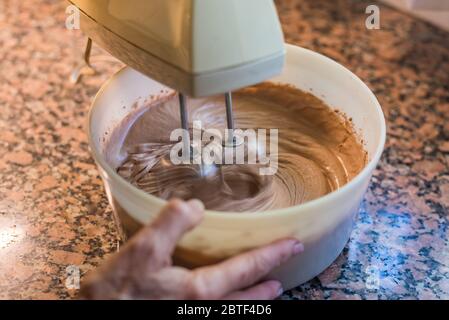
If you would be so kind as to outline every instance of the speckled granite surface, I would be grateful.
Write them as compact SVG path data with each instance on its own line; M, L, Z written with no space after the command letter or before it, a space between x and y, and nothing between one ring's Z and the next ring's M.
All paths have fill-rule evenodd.
M449 34L388 7L381 6L381 30L365 30L365 7L373 1L279 0L277 2L287 41L321 52L350 68L372 88L384 109L388 124L388 137L384 155L375 174L361 210L359 221L343 254L319 277L285 294L284 299L381 299L449 298L449 221ZM70 85L68 77L79 57L84 39L80 31L69 31L64 28L66 2L54 0L0 0L0 298L56 299L74 297L76 290L66 288L67 266L78 265L82 274L99 265L105 257L117 250L117 234L98 174L89 153L84 129L90 101L100 86L121 64L101 60L103 54L96 49L94 53L98 74L84 79L81 85Z

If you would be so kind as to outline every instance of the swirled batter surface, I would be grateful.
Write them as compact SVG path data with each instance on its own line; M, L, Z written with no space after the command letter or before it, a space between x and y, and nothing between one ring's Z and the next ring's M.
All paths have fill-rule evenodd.
M170 133L180 125L178 100L176 95L163 96L131 114L115 129L107 145L106 152L109 163L116 168L119 174L142 190L165 199L176 197L185 199L198 198L204 202L207 209L223 211L261 211L292 206L320 197L344 185L362 170L367 161L367 155L348 121L340 114L330 108L318 98L310 94L289 86L264 83L233 92L235 127L243 129L278 129L278 165L275 175L259 175L262 164L226 165L221 166L223 175L217 174L206 178L200 178L198 172L201 167L193 165L170 165L168 155L175 142L170 141ZM204 128L215 128L223 131L226 127L224 96L188 100L190 123L194 120L200 120ZM267 135L267 154L269 155L269 135ZM223 178L227 188L223 188Z

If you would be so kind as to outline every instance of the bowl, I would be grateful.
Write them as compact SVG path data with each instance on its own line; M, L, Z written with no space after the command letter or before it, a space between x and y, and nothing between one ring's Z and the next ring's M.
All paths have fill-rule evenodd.
M381 107L373 93L360 79L340 64L318 53L295 46L286 44L286 60L283 73L271 81L292 85L304 91L309 92L320 98L330 106L343 112L348 118L352 118L355 129L363 141L369 160L364 169L348 183L339 189L320 198L292 207L256 213L219 212L207 210L203 221L199 226L184 236L178 244L174 257L176 263L188 267L192 267L211 264L249 249L264 245L283 237L295 237L304 243L305 251L274 270L270 277L282 281L284 289L290 289L315 277L329 266L340 254L349 238L358 214L359 208L373 172L383 151L386 133L385 122ZM107 162L104 155L105 143L108 135L117 124L148 97L170 89L130 68L124 68L116 74L101 88L94 101L90 111L88 123L88 134L91 151L103 180L108 199L112 207L123 237L131 235L154 218L166 201L141 191L122 178Z

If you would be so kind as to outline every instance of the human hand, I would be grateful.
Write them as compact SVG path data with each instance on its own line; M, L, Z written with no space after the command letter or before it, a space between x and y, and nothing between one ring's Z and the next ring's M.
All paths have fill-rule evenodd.
M187 202L179 200L171 200L153 222L141 230L122 247L121 251L112 257L101 267L90 275L83 284L81 288L80 297L84 299L230 299L274 299L282 293L281 283L274 280L263 280L269 272L293 256L303 251L303 245L294 239L280 240L266 246L243 253L215 265L190 270L172 265L171 257L177 243L184 234L199 224L204 214L204 206L199 200L191 200Z

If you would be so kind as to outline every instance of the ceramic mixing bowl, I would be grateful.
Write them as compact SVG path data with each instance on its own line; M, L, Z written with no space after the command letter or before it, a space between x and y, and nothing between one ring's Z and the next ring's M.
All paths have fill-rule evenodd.
M327 195L304 204L282 209L267 211L262 214L206 211L205 217L200 226L185 235L179 243L175 255L175 261L183 265L196 266L211 263L236 254L245 250L263 245L284 237L295 237L304 243L305 249L304 253L292 259L275 270L271 276L282 281L285 290L294 287L316 276L331 264L341 252L348 240L357 217L358 210L374 169L381 155L384 145L386 130L382 110L375 96L361 80L344 67L332 60L315 52L291 45L286 45L287 50L286 61L283 73L272 81L293 85L304 91L309 92L320 98L333 108L337 108L351 118L357 132L363 140L369 161L365 168L351 181L339 189ZM141 191L120 177L104 158L104 144L112 129L129 113L151 95L158 95L164 86L129 68L124 68L110 79L100 90L94 101L89 115L88 134L91 151L100 171L110 203L123 228L127 234L131 234L148 222L159 212L165 201Z

